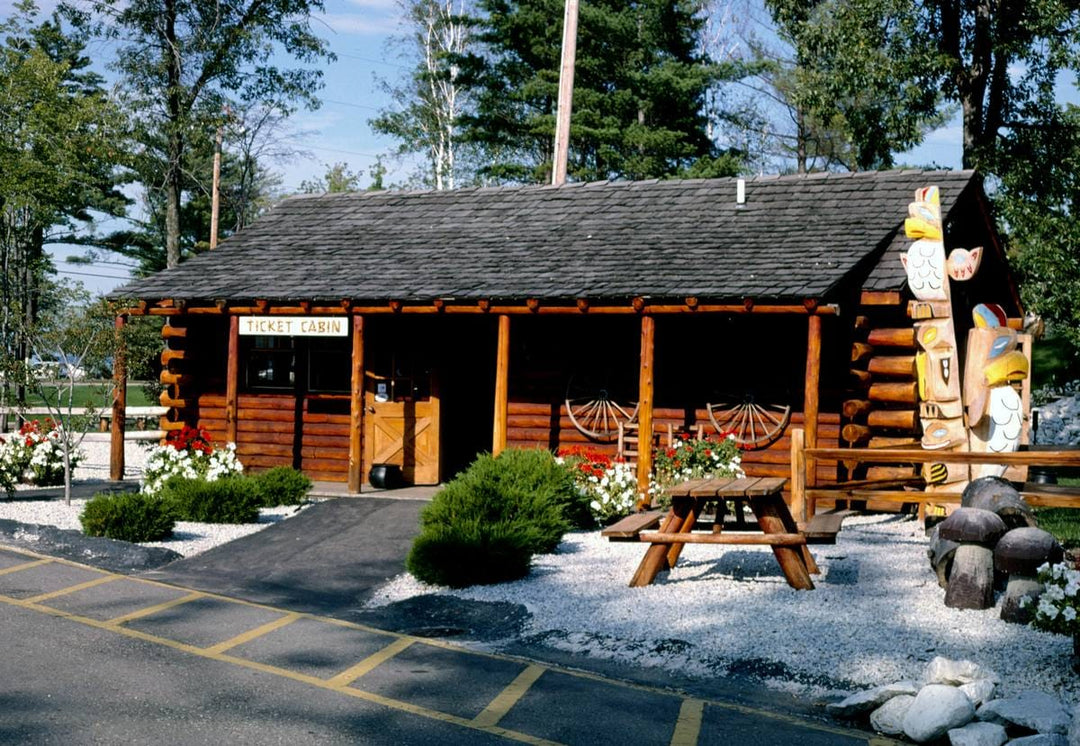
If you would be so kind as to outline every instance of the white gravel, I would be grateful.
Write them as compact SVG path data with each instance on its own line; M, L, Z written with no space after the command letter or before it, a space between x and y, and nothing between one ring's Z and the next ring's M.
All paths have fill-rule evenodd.
M294 515L302 509L295 506L282 506L261 509L258 524L212 524L188 522L177 522L171 540L145 543L140 545L168 548L186 557L193 556L219 545L262 530L279 521ZM64 529L81 530L79 519L87 500L73 498L69 506L61 499L39 500L22 499L24 494L36 488L20 485L15 488L24 493L19 499L11 501L0 500L0 518L31 524L49 525ZM73 481L104 481L109 479L109 463L110 445L107 437L89 435L80 446L86 457L73 475ZM135 480L141 476L148 452L148 445L154 445L157 441L125 441L125 478Z
M785 666L769 684L813 697L830 693L830 680L845 689L919 678L926 662L936 656L975 661L999 674L1002 694L1034 689L1057 693L1074 702L1080 698L1075 676L1070 669L1071 639L1000 621L997 609L966 611L948 609L925 554L927 542L917 521L897 515L848 518L835 546L818 545L810 547L823 573L815 578L816 590L799 592L787 586L768 547L727 548L688 544L677 567L645 589L626 586L645 550L641 544L608 542L595 532L569 534L555 554L537 557L530 577L514 583L449 591L425 585L408 575L400 575L382 587L368 604L376 606L427 593L441 593L471 599L525 604L532 616L527 634L566 651L667 669L688 675L715 676L755 661Z
M927 542L918 521L902 516L868 516L848 518L835 546L817 545L811 548L822 572L813 591L799 592L787 587L769 548L687 545L677 567L646 588L626 587L645 550L641 544L607 542L597 531L570 533L555 553L535 558L531 576L518 582L453 591L425 585L405 573L383 585L367 604L374 607L428 593L523 604L532 614L526 636L576 654L666 669L691 676L716 676L751 665L758 673L775 671L768 685L807 697L831 694L836 687L861 687L919 678L926 662L936 656L972 660L998 673L1002 695L1033 689L1054 693L1073 703L1080 701L1080 686L1069 665L1071 639L1000 621L997 609L966 611L948 609L925 554ZM263 528L296 512L294 507L265 510L258 524L239 526L179 523L173 541L156 543L189 556ZM0 518L78 529L82 502L40 501L0 501ZM89 457L75 477L82 479L107 479L108 443L89 440L83 443ZM146 448L127 442L126 458L131 477L141 472Z

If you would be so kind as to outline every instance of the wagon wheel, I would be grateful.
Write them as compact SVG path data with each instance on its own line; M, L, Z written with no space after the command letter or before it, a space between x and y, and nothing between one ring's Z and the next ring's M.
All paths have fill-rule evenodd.
M709 417L714 427L721 433L729 432L733 434L736 442L741 448L750 450L766 447L780 437L790 420L791 410L790 405L770 404L759 404L749 395L740 401L706 405Z
M635 401L622 404L616 402L606 388L600 388L590 394L575 396L572 392L573 381L571 381L565 402L568 417L578 430L592 439L603 442L614 442L618 436L619 423L625 425L635 421L638 413L638 405Z

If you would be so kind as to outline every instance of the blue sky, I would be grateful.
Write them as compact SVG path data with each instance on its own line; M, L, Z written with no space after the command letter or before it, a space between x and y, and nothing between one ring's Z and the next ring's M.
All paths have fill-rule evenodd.
M324 14L315 20L314 27L326 40L339 59L324 68L324 89L318 93L323 103L317 111L299 111L291 120L290 142L308 154L273 167L282 174L282 190L296 192L304 180L322 176L329 164L344 162L354 171L363 171L362 183L366 184L376 157L393 151L395 141L372 131L367 121L390 102L378 80L395 81L408 73L409 67L395 38L404 32L398 0L326 0ZM959 121L931 133L923 145L899 158L904 164L933 164L958 169L961 150ZM113 264L74 267L62 261L70 251L58 246L53 252L62 276L81 281L94 292L104 292L122 284L127 272ZM404 183L415 169L415 163L384 159L389 183ZM111 45L97 42L89 52L103 72L112 50ZM8 16L13 5L12 0L0 0L0 16ZM45 12L50 10L55 0L39 0Z

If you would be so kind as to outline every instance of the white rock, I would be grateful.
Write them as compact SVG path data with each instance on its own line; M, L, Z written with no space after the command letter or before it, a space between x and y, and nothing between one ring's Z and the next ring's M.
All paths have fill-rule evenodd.
M1008 740L1008 736L1004 727L995 723L983 722L970 722L962 728L949 730L948 735L951 746L1000 746Z
M947 684L957 686L979 680L999 681L998 676L992 671L985 669L974 662L969 660L955 661L939 656L931 660L927 665L924 672L924 681L928 684Z
M994 681L987 679L982 679L958 686L958 688L965 693L976 707L987 701L992 699L996 685Z
M1071 721L1071 716L1061 701L1047 693L1032 691L1024 691L1014 698L990 700L978 709L977 718L982 721L988 721L1006 725L1010 723L1044 734L1067 734Z
M1080 746L1080 703L1073 706L1072 713L1072 719L1069 730L1068 737L1068 742L1069 746Z
M912 740L919 743L933 740L946 734L949 730L959 728L971 721L975 714L975 709L967 695L956 688L940 684L928 684L921 689L903 719L903 729L906 736Z
M1068 738L1059 734L1038 734L1030 736L1014 739L1008 742L1010 746L1068 746Z
M903 720L911 705L915 700L915 695L901 694L888 700L870 714L870 724L874 731L886 735L903 735Z
M854 693L839 702L828 704L826 708L830 715L839 718L852 718L869 711L873 710L894 697L902 694L914 696L920 688L913 682L899 682L894 684L889 684Z

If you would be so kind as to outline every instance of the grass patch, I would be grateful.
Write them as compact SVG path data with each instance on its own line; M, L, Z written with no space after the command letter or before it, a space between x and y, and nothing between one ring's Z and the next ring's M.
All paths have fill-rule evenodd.
M90 405L99 410L112 407L112 383L104 381L88 381L75 384L72 399L72 408L83 409ZM41 387L45 396L39 390L27 390L26 408L41 408L47 406L55 406L59 395L63 409L67 408L67 384L44 382ZM142 385L133 382L128 385L126 403L128 407L156 406L158 402L152 399Z
M1068 508L1038 508L1035 512L1039 527L1050 533L1066 548L1080 548L1080 510Z

